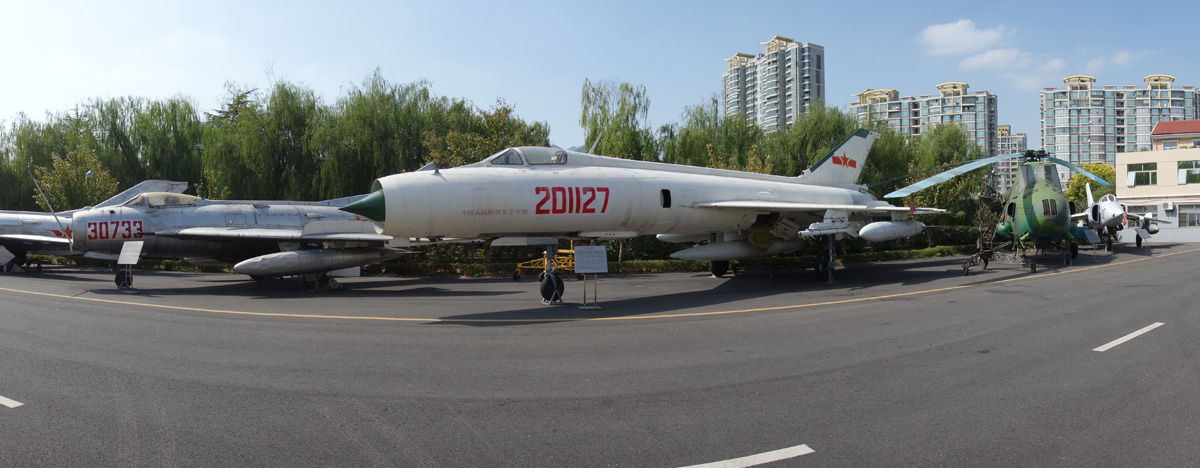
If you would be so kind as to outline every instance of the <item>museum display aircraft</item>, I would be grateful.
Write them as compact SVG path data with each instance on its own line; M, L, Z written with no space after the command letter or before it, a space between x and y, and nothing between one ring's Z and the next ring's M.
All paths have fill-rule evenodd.
M995 239L1012 241L995 249L1000 250L1010 247L1022 265L1026 265L1036 272L1036 264L1026 261L1026 250L1056 251L1064 254L1066 264L1078 253L1078 245L1074 239L1085 237L1071 221L1071 215L1075 210L1062 190L1056 164L1060 164L1103 185L1112 185L1097 176L1070 162L1047 155L1044 151L1031 151L1009 154L975 160L885 195L884 198L902 198L970 171L1007 159L1024 158L1019 167L1017 180L1006 196L999 223L993 233ZM991 253L985 252L982 261L987 262Z
M12 271L19 267L28 267L32 264L27 254L36 254L66 256L84 254L83 250L75 248L72 244L71 220L75 213L92 207L54 213L52 208L52 213L16 211L0 211L0 265L5 273ZM138 194L149 192L181 193L188 187L188 183L160 180L146 180L94 206L100 208L116 205Z
M404 246L421 240L476 239L495 241L494 245L533 245L533 238L618 239L653 233L666 242L710 242L675 253L675 258L708 260L715 275L725 274L732 259L792 253L803 247L802 237L827 236L829 247L816 264L818 275L829 280L834 260L833 239L846 235L881 241L915 235L925 227L909 215L943 213L944 209L899 207L876 199L857 181L877 133L860 129L799 177L790 177L615 158L545 147L510 147L477 163L446 169L431 165L414 172L377 178L368 197L341 209L376 220L379 233L396 237L393 245ZM547 274L542 281L558 281L557 291L561 294L561 281Z
M1113 251L1113 244L1117 237L1117 233L1127 227L1134 229L1136 246L1141 248L1143 239L1148 239L1159 231L1158 223L1170 223L1170 221L1160 220L1152 214L1141 215L1128 212L1126 206L1119 203L1114 194L1106 194L1098 200L1094 199L1089 183L1085 188L1089 206L1084 212L1073 214L1072 219L1078 221L1083 221L1086 228L1094 230L1101 242L1103 242L1107 251Z
M376 233L371 221L338 209L363 197L359 196L318 202L209 200L191 195L153 192L134 196L117 205L85 210L75 213L71 220L74 248L85 250L87 256L116 261L128 242L140 242L140 255L156 258L182 258L196 264L235 264L233 270L257 280L273 277L300 276L309 290L335 289L340 287L328 272L396 258L408 251L384 246L393 237ZM119 287L128 288L133 284L129 271L118 271L115 281Z

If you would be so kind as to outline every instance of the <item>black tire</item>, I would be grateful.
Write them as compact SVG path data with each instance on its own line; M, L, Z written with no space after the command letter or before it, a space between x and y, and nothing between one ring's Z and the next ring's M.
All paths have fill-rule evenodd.
M132 283L133 279L131 273L127 271L119 271L116 275L114 281L117 287L121 289L127 289L132 287Z
M1108 252L1112 252L1113 248L1113 242L1110 237L1110 239L1106 240L1105 245L1105 250Z
M1070 258L1075 259L1073 258L1077 258L1079 250L1079 245L1075 243L1071 243L1069 246Z
M556 275L551 274L549 275L545 275L540 282L539 291L544 300L552 302L557 300L561 301L561 299L565 286L561 278Z
M818 257L817 262L814 268L817 277L820 281L824 282L830 280L830 273L828 263L828 257L822 255Z
M521 276L521 271L520 269L516 269L513 273L511 278L515 281L519 281Z
M1030 267L1031 273L1036 273L1036 268L1037 268L1036 264L1031 264Z
M1136 235L1136 247L1140 248L1142 247L1143 239L1139 236L1141 235Z
M730 262L728 261L710 261L710 271L713 276L717 278L724 276L729 270Z

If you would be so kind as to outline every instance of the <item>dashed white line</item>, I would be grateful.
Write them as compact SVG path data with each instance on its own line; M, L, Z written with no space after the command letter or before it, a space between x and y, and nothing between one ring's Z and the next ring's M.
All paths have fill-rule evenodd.
M1158 322L1153 324L1113 341L1100 347L1093 349L1093 351L1100 352L1104 352L1110 349L1148 332L1160 326L1164 325L1164 323Z
M0 396L0 404L11 409L18 407L23 405L23 403Z
M727 460L703 464L693 465L683 468L741 468L754 466L797 457L816 452L805 444L787 448L734 459Z

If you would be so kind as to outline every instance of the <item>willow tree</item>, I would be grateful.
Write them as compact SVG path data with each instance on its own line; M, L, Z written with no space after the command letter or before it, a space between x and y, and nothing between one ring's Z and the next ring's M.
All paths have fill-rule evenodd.
M659 156L656 141L649 126L648 113L650 102L644 86L640 85L635 86L625 82L618 84L611 81L603 81L594 83L586 78L582 90L580 125L585 129L585 146L589 149L598 141L596 152L603 155L640 160L658 160Z
M50 211L51 206L56 211L68 210L94 205L117 194L118 182L104 167L95 152L89 148L79 147L61 156L56 154L52 156L53 161L50 167L36 167L34 176L50 204L48 207L40 194L33 194L36 204L45 211Z

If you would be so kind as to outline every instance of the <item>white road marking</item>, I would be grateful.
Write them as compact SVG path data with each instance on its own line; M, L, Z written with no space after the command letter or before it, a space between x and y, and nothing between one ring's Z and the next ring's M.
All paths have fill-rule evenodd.
M1102 346L1094 349L1093 351L1099 352L1103 352L1148 332L1160 326L1164 325L1164 323L1158 322L1153 324Z
M9 408L12 409L23 405L23 403L0 396L0 404Z
M787 448L734 459L727 460L703 464L693 465L683 468L741 468L754 466L797 457L816 452L805 444Z

